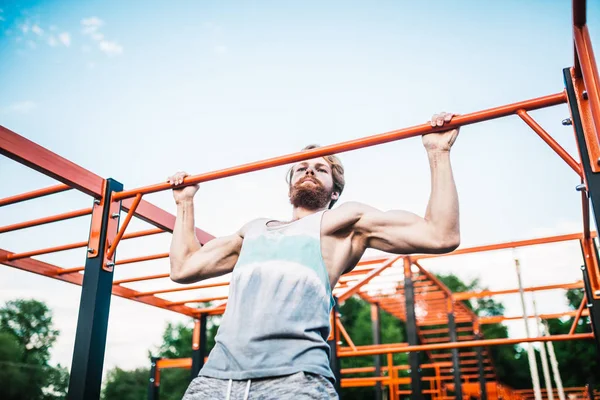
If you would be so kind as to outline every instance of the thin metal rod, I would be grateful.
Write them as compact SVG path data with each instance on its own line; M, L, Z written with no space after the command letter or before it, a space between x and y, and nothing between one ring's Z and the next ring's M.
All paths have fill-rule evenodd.
M579 176L583 176L582 166L563 148L524 110L518 110L517 113L523 120L527 125L531 127L533 131L537 133L544 142L546 142Z
M582 300L579 306L569 333L570 334L574 334L580 318L583 311L587 303L587 300L585 292L582 299Z
M313 158L350 151L434 132L471 124L515 114L519 109L532 110L556 105L567 102L564 91L556 94L463 115L454 117L450 124L441 128L432 128L430 124L423 124L411 127L322 147L306 151L298 152L265 160L241 165L225 169L187 177L181 187L265 169ZM165 182L113 194L113 199L118 200L132 197L138 194L148 194L173 188L169 183Z
M59 214L32 220L9 225L4 226L0 227L0 233L5 233L27 228L38 226L55 222L57 222L92 214L92 208L85 208L87 209L82 209Z
M556 384L559 400L565 400L565 396L561 377L558 362L554 351L553 342L548 342L546 343L551 365L555 383ZM544 328L544 335L548 338L550 335L549 329L547 321L543 321Z
M123 224L119 230L115 239L107 253L107 259L111 260L113 257L117 247L123 236L131 220L134 215L137 208L140 203L142 198L142 194L137 194L131 207L123 223Z
M0 207L5 206L12 204L45 196L73 189L67 185L63 184L57 185L20 194L0 199Z

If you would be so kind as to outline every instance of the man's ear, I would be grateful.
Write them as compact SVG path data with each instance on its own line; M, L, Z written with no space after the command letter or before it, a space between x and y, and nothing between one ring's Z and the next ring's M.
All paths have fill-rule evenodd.
M340 196L338 192L332 192L331 199L332 200L338 200Z

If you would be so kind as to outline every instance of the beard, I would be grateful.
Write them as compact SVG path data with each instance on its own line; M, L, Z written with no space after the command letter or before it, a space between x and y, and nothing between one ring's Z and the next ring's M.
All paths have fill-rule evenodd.
M315 179L305 178L294 185L290 191L290 203L297 208L302 208L310 210L319 210L327 207L331 200L331 196L334 190L329 191L319 182ZM314 185L312 186L301 185L302 183L307 180L313 181Z

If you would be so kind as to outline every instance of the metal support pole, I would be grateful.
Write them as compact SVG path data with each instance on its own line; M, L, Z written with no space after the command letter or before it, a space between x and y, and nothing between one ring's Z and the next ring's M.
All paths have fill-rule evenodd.
M455 399L460 400L463 398L462 389L462 380L461 376L460 365L459 352L457 348L453 348L451 351L452 355L453 371L453 377L455 388ZM458 339L454 314L454 310L452 300L448 297L448 327L450 339L450 342L457 342Z
M120 203L111 203L111 192L123 191L123 185L115 180L108 179L105 186L104 201L100 201L101 205L97 213L93 213L92 220L92 233L99 234L98 249L88 248L88 257L85 264L85 273L83 279L77 327L71 369L67 400L92 400L100 398L103 366L106 343L108 321L113 279L113 268L105 266L106 242L116 235L117 221L111 217L111 211L115 209L120 210ZM100 231L94 231L97 225Z
M537 367L537 363L534 349L531 343L528 343L527 349L530 371L534 391L535 399L538 400L542 400L541 392L540 388L539 375ZM520 294L520 297L522 305L524 322L525 322L526 337L529 338L531 337L528 324L528 316L525 302L524 293L521 277L520 264L518 259L515 259L515 263Z
M327 342L329 346L330 350L330 367L334 375L335 379L335 387L336 391L341 399L341 368L340 361L337 354L338 343L337 343L339 335L337 327L336 320L338 312L338 302L337 297L334 297L334 307L332 311L334 314L331 326L332 335L332 339Z
M482 351L482 347L476 347L477 360L479 376L480 391L481 393L480 400L487 400L487 391L485 373L484 363ZM476 339L481 340L483 336L479 333L476 333Z
M542 342L540 348L540 353L543 373L546 391L548 400L554 400L553 388L549 370L548 359L546 351L546 348ZM537 307L534 295L532 292L534 314L537 334L538 338L542 336L542 333L540 329L540 324L539 317L537 311Z
M377 345L381 344L380 319L380 308L378 304L371 304L371 317L373 337L373 344ZM375 377L381 377L381 355L374 355ZM383 400L383 395L381 382L377 381L375 385L375 400Z
M207 342L207 315L203 312L198 319L194 320L195 324L193 334L193 344L191 376L192 380L196 378L204 364L205 356L206 358Z
M409 345L418 345L417 324L415 310L415 303L414 288L411 267L412 263L408 257L404 259L404 287L406 306L406 324L407 338ZM420 361L420 352L410 352L409 358L411 385L411 400L423 400Z
M159 392L160 384L157 378L157 373L158 369L157 366L157 362L162 358L158 357L151 357L151 364L149 381L148 388L148 400L159 400Z

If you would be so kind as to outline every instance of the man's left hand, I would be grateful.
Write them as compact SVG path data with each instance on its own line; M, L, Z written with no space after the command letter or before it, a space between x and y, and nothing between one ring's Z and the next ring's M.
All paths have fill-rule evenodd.
M447 131L443 131L435 133L426 134L422 136L423 143L427 151L449 151L458 136L459 128L455 128ZM430 122L432 127L441 127L450 122L455 114L452 113L441 112L441 113L433 115Z

